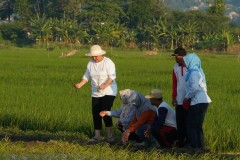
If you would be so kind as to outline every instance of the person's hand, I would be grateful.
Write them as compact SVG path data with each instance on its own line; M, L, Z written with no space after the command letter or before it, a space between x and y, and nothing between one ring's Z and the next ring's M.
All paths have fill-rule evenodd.
M172 99L172 105L176 107L177 106L177 102L176 99Z
M147 138L149 138L151 135L151 131L149 130L145 130L144 132L144 136Z
M183 108L186 110L188 110L190 106L190 100L189 100L185 98L183 102Z
M127 129L122 135L122 142L124 143L128 141L128 138L130 134L130 130Z
M104 83L99 86L98 87L99 90L104 90L106 87Z
M77 89L81 88L80 83L76 83L78 84L75 84L75 88L77 88Z
M101 111L99 114L101 117L108 116L108 112L106 111Z

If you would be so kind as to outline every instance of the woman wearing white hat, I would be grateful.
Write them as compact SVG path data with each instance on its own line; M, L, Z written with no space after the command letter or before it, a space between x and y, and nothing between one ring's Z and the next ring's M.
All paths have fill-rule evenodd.
M95 133L95 137L91 138L89 142L98 142L102 140L100 133L100 131L102 128L102 119L103 119L106 127L107 135L107 140L108 142L112 142L114 141L112 129L112 118L108 116L102 117L98 114L102 111L106 110L110 111L117 93L117 85L115 80L116 78L116 72L115 65L112 61L112 60L106 57L104 57L105 51L101 49L102 48L98 45L94 45L90 48L90 52L85 56L89 56L92 58L91 59L88 64L87 67L86 71L82 79L79 83L75 84L75 87L79 89L91 79L92 91L92 111Z

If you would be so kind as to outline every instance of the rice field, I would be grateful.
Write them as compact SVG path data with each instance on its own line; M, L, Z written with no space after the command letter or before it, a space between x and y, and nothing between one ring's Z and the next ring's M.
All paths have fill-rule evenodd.
M49 133L56 135L63 133L62 139L65 140L64 135L71 136L85 140L92 136L93 130L91 112L91 98L90 83L86 84L82 89L77 90L72 86L81 80L90 57L84 57L88 50L84 49L79 51L73 56L65 58L59 58L62 51L58 50L50 51L36 49L18 48L10 48L8 49L0 49L0 131L3 136L6 133L17 133L38 132ZM210 105L204 123L204 127L206 146L214 153L232 153L237 154L240 150L240 126L239 122L240 108L240 87L239 83L240 75L240 63L237 56L229 54L197 53L202 58L202 66L205 72L208 86L208 93L213 102ZM142 51L136 50L127 50L107 49L107 57L109 57L116 63L118 90L128 88L139 91L144 94L148 94L151 89L156 88L162 89L165 101L171 104L171 79L172 69L175 62L170 56L171 52L161 53L155 56L144 56ZM83 146L69 142L56 140L46 146L40 143L35 149L41 150L41 147L48 147L55 144L58 149L47 152L46 156L52 156L56 159L103 159L103 148L105 148L106 154L117 159L122 158L116 155L120 155L125 159L134 159L139 156L137 159L154 159L157 157L163 159L186 159L186 155L177 156L172 154L156 155L159 153L154 149L143 156L144 152L140 151L135 152L131 152L125 148L117 149L107 146ZM5 138L0 143L0 158L4 160L14 155L16 159L24 157L20 153L21 148L26 148L26 143L19 141L13 144L9 139ZM39 155L30 156L35 152L30 149L23 153L29 154L28 158L45 159ZM215 155L203 155L200 159L218 159L219 157ZM120 107L121 101L117 95L113 109ZM64 152L59 147L68 148L74 151ZM96 158L89 150L96 150ZM119 132L115 130L115 135L120 136ZM193 156L187 159L197 158ZM17 154L12 155L13 152Z

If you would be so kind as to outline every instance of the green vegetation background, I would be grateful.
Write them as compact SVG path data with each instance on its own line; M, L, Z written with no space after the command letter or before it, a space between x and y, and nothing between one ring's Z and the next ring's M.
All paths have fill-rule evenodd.
M21 48L0 49L0 127L1 125L0 134L2 138L0 152L4 159L14 152L16 157L25 154L47 154L50 156L56 157L67 154L68 158L81 156L96 159L105 155L118 157L122 155L124 159L133 159L136 155L140 156L144 154L142 151L132 152L125 148L111 147L107 145L101 146L83 146L73 143L79 141L83 142L92 136L91 98L90 83L86 84L82 89L77 90L72 86L80 80L85 71L89 58L84 56L87 50L83 49L78 51L76 55L66 58L59 58L62 51L58 50L50 51ZM206 142L206 146L214 153L223 152L232 152L236 153L240 151L240 127L239 123L240 103L240 87L239 82L240 76L239 72L240 62L239 56L226 54L202 53L196 53L202 58L202 66L206 75L209 95L213 101L209 107L204 124L204 129ZM171 104L171 78L172 70L175 60L169 56L172 53L160 53L155 56L145 56L141 51L135 50L124 50L115 49L111 50L107 50L107 55L116 63L118 90L129 88L139 91L144 94L148 94L151 89L158 88L163 91L165 101ZM157 151L154 150L143 156L143 159L159 156ZM24 143L33 140L44 140L44 136L48 138L49 142L43 143L36 141L32 144ZM118 96L114 103L113 109L117 109L122 104ZM165 155L165 159L182 159L174 155ZM10 135L15 135L17 142L11 142ZM91 155L89 150L96 150L96 155ZM203 157L211 159L217 155ZM120 136L119 132L115 130L116 135ZM182 155L184 160L187 155Z

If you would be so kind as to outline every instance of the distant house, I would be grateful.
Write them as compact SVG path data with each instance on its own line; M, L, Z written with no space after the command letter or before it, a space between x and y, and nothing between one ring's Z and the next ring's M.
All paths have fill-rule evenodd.
M239 15L237 12L231 11L233 12L229 12L227 15L231 20L237 18L239 18L240 17L240 13Z

